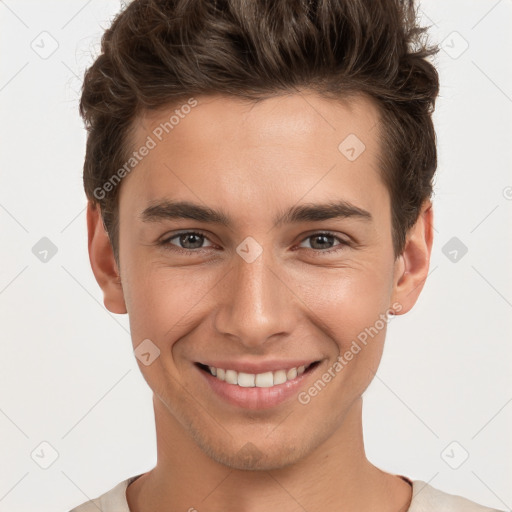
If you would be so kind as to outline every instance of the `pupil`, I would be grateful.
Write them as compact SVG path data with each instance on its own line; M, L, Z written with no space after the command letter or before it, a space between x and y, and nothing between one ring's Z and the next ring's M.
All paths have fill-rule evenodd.
M315 238L315 244L317 240L322 240L323 238L323 243L329 243L327 239L331 238L330 235L317 235L313 238ZM322 248L324 247L319 247ZM321 241L320 243L322 243Z
M200 247L200 241L201 241L199 235L193 234L184 234L186 235L182 235L182 242L188 238L194 238L194 237L198 239L195 244L199 244L197 247L193 247L191 248L196 248ZM192 242L192 245L194 245L194 242ZM190 248L189 246L188 248Z

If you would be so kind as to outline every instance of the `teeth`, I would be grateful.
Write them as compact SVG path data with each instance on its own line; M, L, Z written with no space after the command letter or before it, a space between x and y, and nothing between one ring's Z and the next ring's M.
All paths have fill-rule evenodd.
M271 387L274 385L273 378L273 372L267 372L255 375L255 386L258 387Z
M239 373L238 374L238 378L237 382L239 386L244 387L254 387L255 385L255 375L241 372Z
M232 370L226 370L225 375L225 381L230 384L238 384L238 375L236 371Z
M276 385L281 384L287 381L287 374L285 370L279 370L275 372L274 371L273 380L273 384Z
M299 367L287 369L278 370L274 372L267 372L259 374L252 374L241 372L237 372L233 370L225 370L221 368L216 368L212 366L208 366L210 373L217 378L230 384L237 385L243 387L270 387L284 383L297 377L303 374L307 366L303 365Z
M289 380L293 379L297 377L297 370L296 368L292 368L288 370L286 375L287 379L288 380Z

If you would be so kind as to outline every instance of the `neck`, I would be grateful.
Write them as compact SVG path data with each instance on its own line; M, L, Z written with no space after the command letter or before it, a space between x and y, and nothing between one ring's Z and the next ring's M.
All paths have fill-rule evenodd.
M323 510L366 511L374 510L400 512L407 512L411 499L411 486L400 478L382 471L371 464L366 458L362 432L362 400L358 399L351 406L340 428L313 451L296 463L275 469L254 471L234 469L219 463L204 453L158 399L154 399L157 437L157 465L128 486L126 494L131 512L148 512L152 510L174 510L206 512L232 509L234 503L241 512L263 512L276 507L282 512Z

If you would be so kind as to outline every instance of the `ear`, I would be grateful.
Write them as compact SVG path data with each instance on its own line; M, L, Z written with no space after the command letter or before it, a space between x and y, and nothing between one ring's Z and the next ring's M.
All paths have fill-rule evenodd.
M431 200L426 200L422 206L417 221L407 234L404 250L395 263L394 280L392 302L400 304L401 308L393 308L396 314L403 314L408 312L416 302L422 290L428 274L433 238L433 212Z
M88 248L91 267L96 279L104 294L104 305L111 313L122 314L127 313L120 276L114 256L112 247L107 233L104 227L99 206L89 201L87 207Z

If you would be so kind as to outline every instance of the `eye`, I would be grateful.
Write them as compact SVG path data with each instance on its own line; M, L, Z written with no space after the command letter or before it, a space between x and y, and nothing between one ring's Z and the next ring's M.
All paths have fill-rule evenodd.
M203 233L192 231L187 231L185 232L177 233L158 242L158 245L163 246L166 250L170 250L190 255L197 254L208 247L214 246ZM349 242L329 232L319 232L308 236L303 240L302 244L308 240L312 240L310 249L313 253L330 254L335 253L344 249L350 245ZM207 246L202 245L206 240L210 244ZM334 241L339 241L332 249Z
M311 235L304 239L303 243L308 240L312 239L311 249L317 252L330 253L334 253L338 251L342 250L350 244L346 241L328 232L319 232ZM331 249L331 247L325 247L331 245L335 239L339 242L336 246L335 244L336 249Z
M161 241L159 244L169 249L180 251L180 250L191 253L194 252L198 252L204 248L202 245L204 241L209 240L201 233L193 231L188 231L176 234ZM175 239L177 239L177 243L171 242ZM210 241L210 246L214 246L213 245ZM177 246L173 247L170 246Z

